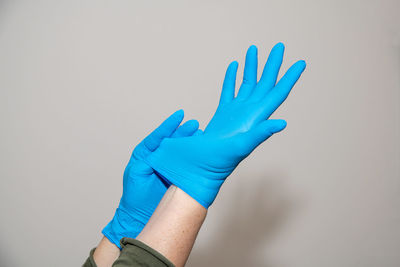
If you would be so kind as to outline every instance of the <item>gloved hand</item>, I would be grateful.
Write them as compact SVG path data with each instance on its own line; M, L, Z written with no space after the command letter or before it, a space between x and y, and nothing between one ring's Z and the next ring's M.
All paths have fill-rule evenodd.
M161 125L143 140L134 150L123 176L123 193L118 207L113 218L108 225L104 228L102 232L109 240L120 248L120 239L124 237L135 238L141 231L151 216L167 189L169 185L162 180L154 173L153 169L144 162L143 159L154 152L157 148L162 140L167 137L179 139L179 138L193 135L198 129L199 123L195 120L190 120L178 128L183 118L183 110L179 110L166 119Z
M234 98L236 74L238 65L235 61L228 66L218 108L203 134L178 139L168 138L164 139L157 150L145 158L146 162L166 180L180 188L206 208L212 204L223 182L243 159L249 155L254 149L272 135L284 129L287 123L283 120L267 120L271 115L282 103L285 99L305 68L305 62L301 60L295 63L276 84L277 78L282 61L284 49L283 44L279 43L272 49L260 79L257 83L257 47L251 46L247 52L243 80L242 84L236 97Z

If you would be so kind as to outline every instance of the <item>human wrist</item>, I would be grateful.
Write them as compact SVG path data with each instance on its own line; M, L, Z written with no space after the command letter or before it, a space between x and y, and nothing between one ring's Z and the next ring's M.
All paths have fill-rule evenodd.
M97 266L98 267L105 267L112 266L113 262L119 257L120 253L120 249L113 243L105 237L103 237L93 254L93 258Z
M193 198L177 187L172 185L167 191L159 205L142 232L138 235L137 239L151 247L166 257L177 266L183 266L191 250L198 232L207 214L207 210Z

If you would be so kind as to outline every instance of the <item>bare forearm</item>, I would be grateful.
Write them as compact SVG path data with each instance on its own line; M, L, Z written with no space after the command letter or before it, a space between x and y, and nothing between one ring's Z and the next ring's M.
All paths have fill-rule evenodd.
M184 266L192 248L199 230L207 214L207 210L192 198L180 189L172 185L167 191L154 213L147 224L137 238L140 241L146 244L159 252L177 266Z
M103 237L96 249L93 255L94 260L96 263L97 267L111 267L115 260L119 257L120 253L120 252L119 248L112 243L105 237Z

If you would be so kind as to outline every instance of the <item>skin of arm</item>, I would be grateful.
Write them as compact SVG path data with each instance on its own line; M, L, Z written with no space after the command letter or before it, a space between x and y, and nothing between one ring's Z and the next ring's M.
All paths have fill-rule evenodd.
M105 237L103 237L96 249L93 255L93 257L97 265L97 267L111 267L115 260L119 257L120 253L120 249L114 244L111 242Z
M155 211L149 221L138 236L137 239L151 247L166 257L177 267L184 266L187 260L193 246L198 233L206 217L207 210L195 200L183 191L175 186L171 185Z

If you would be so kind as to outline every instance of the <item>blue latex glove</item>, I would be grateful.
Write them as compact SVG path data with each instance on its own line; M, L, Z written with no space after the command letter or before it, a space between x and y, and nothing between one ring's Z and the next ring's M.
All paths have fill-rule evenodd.
M272 135L284 129L287 123L283 120L267 120L271 115L282 103L286 98L305 68L305 62L301 60L295 63L276 84L277 78L282 61L284 50L283 44L279 43L272 49L260 79L257 83L257 47L251 46L247 52L243 80L242 84L235 98L235 83L238 63L234 62L229 65L225 78L218 108L203 134L177 139L166 138L161 143L160 147L153 153L146 158L146 162L151 166L166 180L180 188L206 208L212 204L223 182L243 159L249 155L254 149Z
M194 134L198 129L199 123L195 120L190 120L178 128L183 118L183 110L179 110L166 119L161 125L142 141L134 150L127 166L124 172L123 181L123 192L121 200L113 218L108 225L104 228L102 232L109 240L120 248L120 239L124 237L135 238L141 231L149 219L169 186L154 173L153 169L142 160L153 153L157 148L163 139L167 137L176 138L190 136Z

